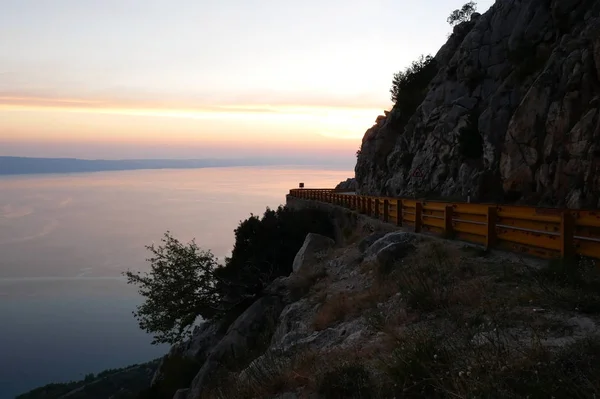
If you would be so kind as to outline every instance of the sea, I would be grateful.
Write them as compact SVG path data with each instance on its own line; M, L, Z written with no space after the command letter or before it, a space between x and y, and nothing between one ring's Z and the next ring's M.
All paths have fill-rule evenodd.
M332 187L353 174L350 168L329 170L318 167L279 166L275 167L243 167L178 170L151 170L40 175L0 176L0 399L10 398L42 385L81 379L87 374L149 361L165 354L170 347L163 345L151 345L152 336L140 330L131 312L143 301L134 286L128 285L122 273L127 270L149 270L147 245L159 242L166 230L185 243L194 238L201 249L210 249L220 260L229 255L234 243L234 228L252 214L261 215L267 207L274 208L285 203L285 195L302 181L306 187Z

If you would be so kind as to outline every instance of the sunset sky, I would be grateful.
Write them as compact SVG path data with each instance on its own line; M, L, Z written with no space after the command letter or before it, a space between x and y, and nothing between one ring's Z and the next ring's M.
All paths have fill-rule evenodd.
M464 2L444 0L305 0L301 1L271 0L3 0L0 12L0 155L95 158L182 158L301 155L323 158L353 158L365 130L372 125L377 115L390 108L389 89L393 73L408 65L422 53L435 53L452 31L445 18ZM478 1L478 11L485 12L494 1Z

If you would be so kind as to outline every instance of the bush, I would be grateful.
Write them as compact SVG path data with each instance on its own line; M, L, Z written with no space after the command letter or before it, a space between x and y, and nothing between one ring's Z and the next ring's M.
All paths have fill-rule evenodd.
M167 232L161 241L162 245L156 246L152 244L146 248L152 252L152 257L148 259L151 265L150 273L128 271L124 273L129 283L139 286L138 292L146 299L133 313L141 329L154 334L153 344L162 343L174 344L189 336L193 325L198 316L207 319L216 315L220 298L213 275L218 265L215 257L210 251L202 251L194 241L184 245Z
M236 240L231 257L226 259L224 266L220 266L211 252L200 249L193 240L184 245L167 232L160 246L153 245L146 247L154 254L149 260L151 267L150 273L126 271L128 283L138 285L140 294L146 299L137 309L134 314L143 330L155 334L153 343L177 343L189 336L195 321L199 316L205 319L230 317L241 312L252 303L265 287L277 277L289 275L295 255L302 245L307 234L311 232L334 237L334 228L328 214L322 211L310 209L296 211L281 206L275 211L267 208L262 218L253 215L241 223L235 231Z
M474 12L475 12L477 8L477 4L475 2L471 1L465 4L464 4L462 8L454 10L447 19L447 22L451 25L456 25L469 20Z
M404 113L409 117L423 100L429 83L437 73L438 69L437 63L431 55L422 56L403 71L400 71L394 74L393 79L392 86L390 90L391 95L391 99L400 109Z
M276 210L267 209L261 219L254 215L241 223L235 231L236 242L230 258L226 259L226 265L216 271L220 293L225 299L225 307L234 305L247 298L255 297L271 282L277 277L286 276L291 273L294 257L303 244L307 234L312 232L334 238L334 228L328 213L314 209L293 210L281 206Z

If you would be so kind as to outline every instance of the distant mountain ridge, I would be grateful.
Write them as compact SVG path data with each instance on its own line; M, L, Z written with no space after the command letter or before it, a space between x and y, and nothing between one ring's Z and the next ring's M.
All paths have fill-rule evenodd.
M290 164L305 165L311 164L307 160L283 158L243 158L221 159L149 159L127 160L91 160L72 158L36 158L0 156L0 175L14 175L60 173L72 173L153 169L186 169L216 167L259 166L292 165Z

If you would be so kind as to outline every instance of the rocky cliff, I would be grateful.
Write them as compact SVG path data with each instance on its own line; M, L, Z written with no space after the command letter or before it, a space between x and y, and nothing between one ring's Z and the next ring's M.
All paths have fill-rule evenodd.
M600 276L594 264L579 264L578 273L563 281L559 269L547 269L538 261L508 254L490 253L456 242L395 230L394 226L327 204L288 198L288 205L295 208L318 207L331 213L343 234L335 240L316 234L308 234L293 263L293 272L272 282L251 306L229 320L209 321L197 329L191 340L179 344L164 358L150 388L140 395L138 399L243 399L264 398L279 399L322 398L326 399L500 397L591 397L600 392Z
M359 191L364 194L433 197L461 200L469 194L478 201L501 201L578 208L600 206L600 19L600 2L596 0L497 0L489 11L457 26L447 42L435 56L437 75L430 81L424 97L416 109L407 111L400 101L364 134L355 170Z

